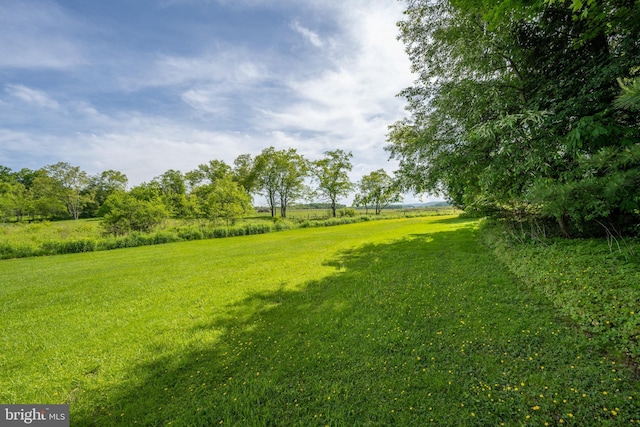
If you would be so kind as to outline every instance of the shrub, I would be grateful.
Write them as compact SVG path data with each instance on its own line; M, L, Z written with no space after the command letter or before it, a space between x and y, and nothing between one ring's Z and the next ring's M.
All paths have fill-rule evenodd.
M123 235L131 231L149 232L163 220L168 214L163 204L159 201L151 201L139 200L132 196L126 193L113 193L105 202L102 209L102 213L104 214L103 225L108 234L119 235Z
M274 227L276 231L281 231L288 230L292 228L290 224L287 222L281 219L279 219L274 223Z
M43 254L48 255L66 254L73 253L91 252L95 251L97 246L95 241L90 239L81 239L79 240L68 240L50 241L44 242L41 246L41 250Z
M164 231L166 232L159 232L154 234L153 237L153 244L163 244L168 243L177 242L182 240L179 236L173 233Z
M200 240L204 238L204 235L202 231L191 228L184 228L178 230L177 233L180 238L186 240Z
M27 257L34 256L38 255L38 254L34 247L24 244L20 244L0 243L0 259L22 258Z
M343 208L338 210L338 216L341 217L355 217L356 215L356 210L352 208Z

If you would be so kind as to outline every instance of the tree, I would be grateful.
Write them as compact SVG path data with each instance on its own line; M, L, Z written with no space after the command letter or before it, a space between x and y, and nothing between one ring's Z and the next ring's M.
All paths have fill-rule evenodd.
M546 202L567 193L568 186L575 188L583 178L581 173L594 156L613 151L617 157L629 159L622 152L637 143L640 133L640 118L627 110L612 108L619 95L618 78L630 78L635 66L640 20L634 19L640 12L638 3L619 0L577 2L533 0L529 1L407 0L406 19L399 24L413 70L418 76L417 83L401 92L407 99L411 117L396 123L390 128L388 151L401 162L397 175L405 190L445 194L455 205L498 215L509 215L524 208L529 212L547 212L546 217L555 219L562 230L570 227L564 222L570 215L566 205L551 216L549 209L541 209ZM573 218L574 223L601 215L617 220L632 212L627 208L635 203L633 193L623 192L608 200L608 209L581 210L581 218ZM617 174L600 168L601 184L614 185ZM581 191L573 203L586 206L585 193Z
M182 216L185 214L187 202L186 193L186 186L185 179L182 173L177 170L170 169L154 179L159 185L162 197L162 199L171 215L176 216Z
M14 187L21 184L12 184L6 181L0 180L0 214L4 222L8 222L9 218L15 215L15 191Z
M618 97L615 102L616 107L623 109L633 109L640 110L640 76L633 79L619 79L618 82L623 91ZM637 68L640 72L640 67Z
M232 180L230 176L226 176L212 184L212 189L207 198L207 204L209 216L215 220L222 217L225 221L227 226L237 218L245 215L252 210L250 195L246 192L244 188L236 182Z
M261 152L255 159L253 163L253 176L255 176L255 190L266 198L271 210L271 216L275 217L277 207L279 202L281 217L286 218L287 205L292 202L304 196L308 190L304 183L308 173L309 166L306 160L294 149L276 151L272 146Z
M28 208L28 214L33 217L37 216L47 218L63 218L67 212L67 209L64 203L65 198L64 193L64 189L61 183L50 176L45 169L41 169L33 179L28 191L28 197L31 201Z
M337 202L340 196L347 196L354 187L348 176L348 172L352 170L352 165L350 161L352 157L352 153L338 149L331 151L325 151L325 158L316 161L312 163L312 172L318 186L318 191L324 199L329 201L333 217L336 217Z
M358 192L354 201L354 206L365 206L368 214L369 207L373 208L377 216L382 210L390 204L401 200L401 192L398 186L393 180L382 168L364 176L357 184Z
M149 232L169 215L165 206L159 199L149 201L137 199L129 194L122 191L117 191L109 196L102 207L101 212L103 216L103 226L108 233L116 235L123 235L132 231L145 232Z
M119 171L111 170L106 170L97 175L90 177L88 185L83 191L84 195L90 196L91 202L87 203L87 209L89 216L95 216L108 197L115 192L120 191L125 191L127 186L128 180L127 176Z
M45 169L49 176L59 184L59 190L55 193L62 203L66 208L68 213L74 220L78 219L85 204L90 201L90 196L82 193L89 183L89 176L77 166L72 166L68 163L64 162L60 162L53 165L47 166Z
M162 197L162 191L160 183L154 180L148 183L144 182L132 188L129 192L130 195L138 200L145 201L156 201Z
M277 172L277 191L280 201L281 218L286 218L286 214L288 205L296 200L305 196L308 192L308 187L304 184L305 179L308 175L309 165L302 155L298 154L294 148L277 152L276 160Z
M223 161L217 160L212 160L207 164L201 164L195 169L186 173L184 177L189 186L191 191L198 187L213 184L219 180L224 178L231 174L232 168Z
M274 147L269 147L261 152L255 159L253 164L253 168L255 176L255 191L259 194L265 197L270 208L271 213L271 217L275 217L277 204L278 178L278 166L276 161L277 153Z
M245 188L246 191L250 194L256 190L257 180L255 162L250 154L243 154L234 159L233 179Z
M5 223L12 217L16 217L19 219L20 215L19 210L20 202L25 193L25 189L23 185L17 181L15 175L10 168L4 166L0 166L0 216Z
M15 180L14 174L12 172L11 168L4 166L0 165L0 182L13 183Z

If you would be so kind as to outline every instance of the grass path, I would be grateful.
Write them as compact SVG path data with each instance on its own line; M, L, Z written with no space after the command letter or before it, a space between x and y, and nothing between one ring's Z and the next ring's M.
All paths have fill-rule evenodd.
M639 422L640 385L630 369L599 353L586 336L561 319L545 297L530 291L504 269L487 249L479 244L474 221L429 217L364 223L323 229L308 229L257 236L146 247L125 250L0 262L0 328L0 403L71 403L72 425L404 425L627 425Z

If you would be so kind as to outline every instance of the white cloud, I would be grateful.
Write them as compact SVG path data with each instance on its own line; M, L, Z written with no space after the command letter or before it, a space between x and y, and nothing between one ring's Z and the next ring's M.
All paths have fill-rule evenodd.
M150 87L181 87L214 83L227 88L227 90L260 81L266 74L266 69L264 65L254 59L255 55L248 52L239 47L227 46L213 53L205 52L198 56L159 55L150 58L139 65L135 73L128 73L119 78L125 90L134 91Z
M80 26L52 2L37 0L3 0L0 5L0 68L16 68L37 69L41 68L66 69L85 63L79 43L75 41L75 33L81 30Z
M368 7L338 6L340 27L343 32L339 41L325 48L329 64L317 73L307 77L294 77L287 81L288 87L296 96L297 101L263 110L264 117L258 127L291 135L312 135L309 145L318 146L317 153L329 146L351 149L361 167L353 169L366 174L366 168L391 170L395 167L395 163L387 163L385 150L387 126L404 116L404 102L395 96L402 89L411 83L412 77L409 71L409 63L396 36L395 20L389 16L400 16L400 8L386 2L368 3ZM293 144L304 146L304 142L293 140Z
M44 92L36 89L29 88L20 84L10 84L5 86L5 90L9 95L35 107L45 108L55 110L60 110L61 108L60 104L49 96Z
M300 34L306 39L313 45L318 48L322 48L324 44L323 42L318 34L303 26L297 21L293 21L291 25L292 29L293 29Z
M385 0L311 0L302 4L289 0L241 0L226 5L233 8L258 6L282 10L296 6L295 16L285 15L283 31L289 38L275 41L272 47L258 50L241 39L202 40L202 50L180 51L157 48L137 52L102 43L105 55L92 57L86 80L93 85L70 94L61 90L37 89L47 87L32 82L4 83L6 97L0 101L0 113L16 115L16 111L31 111L33 124L48 126L30 128L26 116L16 118L20 131L0 127L0 161L19 157L40 163L24 167L38 167L58 161L69 161L92 173L113 168L127 174L131 184L147 181L169 169L187 171L214 158L230 163L241 153L257 154L270 145L280 149L292 147L310 159L319 159L324 151L339 148L354 152L353 180L380 167L392 172L396 165L388 162L384 149L387 126L404 115L403 103L395 94L412 82L408 61L396 36L395 21L401 18L401 3ZM63 68L84 62L82 45L70 30L66 30L45 16L29 18L16 0L9 0L14 16L21 16L31 29L22 36L25 51L33 50L35 59L25 60L25 65ZM71 29L79 27L56 6L43 0L26 0L30 6L40 4ZM179 7L201 3L210 8L218 0L170 0L164 7ZM8 48L0 42L0 67L19 62L16 52L11 60L2 57ZM46 48L61 59L58 64L47 58ZM50 39L37 28L37 22L50 30ZM6 37L17 32L0 30L0 37ZM160 105L163 109L150 109L147 104ZM103 95L110 100L108 104L100 104ZM0 5L0 13L8 7Z

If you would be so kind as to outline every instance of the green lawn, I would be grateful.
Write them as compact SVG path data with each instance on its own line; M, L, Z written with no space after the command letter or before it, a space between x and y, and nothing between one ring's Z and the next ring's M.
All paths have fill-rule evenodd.
M475 221L449 217L426 217L360 223L336 227L301 229L263 235L170 244L102 252L0 261L0 329L0 403L70 403L72 425L335 425L561 425L627 425L639 422L640 385L630 367L602 353L589 338L563 319L543 293L535 293L507 271L479 241Z

